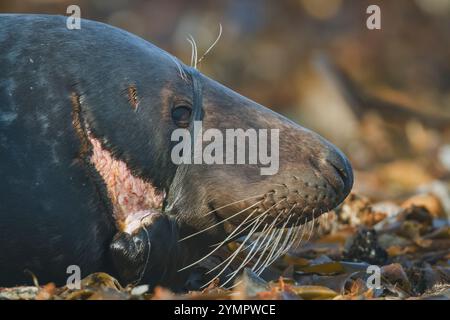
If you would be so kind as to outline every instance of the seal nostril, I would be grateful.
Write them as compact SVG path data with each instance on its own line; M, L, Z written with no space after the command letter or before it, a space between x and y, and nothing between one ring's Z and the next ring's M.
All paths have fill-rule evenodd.
M349 193L353 184L353 174L351 166L349 162L343 154L337 149L330 154L326 162L333 167L335 171L342 181L345 189L341 192L346 195Z
M330 163L331 165L335 170L344 182L344 184L347 178L347 176L346 171L332 163Z

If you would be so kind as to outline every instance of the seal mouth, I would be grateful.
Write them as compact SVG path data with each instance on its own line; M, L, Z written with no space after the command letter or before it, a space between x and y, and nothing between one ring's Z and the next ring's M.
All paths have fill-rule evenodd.
M92 147L92 153L90 157L90 162L101 177L106 187L108 199L112 205L113 215L119 230L131 234L137 230L142 224L143 219L161 212L163 201L165 196L164 192L158 191L151 183L136 175L131 171L125 162L114 158L111 152L102 146L101 141L93 136L90 130L86 130L87 138Z

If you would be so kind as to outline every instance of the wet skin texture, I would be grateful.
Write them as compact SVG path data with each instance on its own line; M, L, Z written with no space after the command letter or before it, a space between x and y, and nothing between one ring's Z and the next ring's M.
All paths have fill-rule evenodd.
M352 170L348 161L338 149L318 135L242 96L182 64L185 79L171 56L155 46L125 31L100 23L82 20L81 30L67 30L65 17L38 15L0 15L0 209L0 286L29 283L32 279L23 270L31 270L43 284L49 280L63 285L67 279L66 268L70 265L79 265L83 276L96 271L110 272L124 283L161 284L176 288L181 286L188 271L179 273L175 271L207 253L211 245L222 240L250 214L250 210L183 242L178 240L232 216L250 206L258 213L264 213L268 224L278 215L277 226L282 226L290 213L292 220L304 222L337 206L349 193L353 183ZM171 160L171 132L181 124L174 121L173 110L180 104L191 108L193 115L199 107L204 130L214 127L222 131L228 128L280 129L280 168L276 175L262 176L257 165L174 165ZM164 197L160 214L155 214L131 234L123 232L113 214L114 209L104 181L91 162L92 150L88 135L96 139L116 159L124 162L133 175L147 182ZM196 106L195 93L201 98L200 106Z

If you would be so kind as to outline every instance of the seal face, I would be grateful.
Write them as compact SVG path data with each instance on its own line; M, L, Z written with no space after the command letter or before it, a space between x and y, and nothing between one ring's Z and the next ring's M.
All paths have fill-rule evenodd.
M195 70L182 64L169 54L149 43L122 30L83 19L82 30L66 30L65 17L38 15L0 15L1 37L0 69L0 172L2 179L0 186L0 285L24 284L29 278L22 271L28 268L42 281L65 282L68 265L79 265L83 276L95 271L108 271L125 282L143 282L177 287L181 284L189 267L213 253L211 246L242 237L247 246L253 238L249 256L259 257L256 270L261 270L292 243L295 234L283 229L297 227L338 205L349 193L353 182L352 169L346 157L335 147L318 135L223 86ZM260 165L175 164L170 156L174 146L171 136L175 129L192 128L195 120L201 121L203 128L225 133L227 129L262 129L275 128L279 130L279 171L273 175L260 175Z

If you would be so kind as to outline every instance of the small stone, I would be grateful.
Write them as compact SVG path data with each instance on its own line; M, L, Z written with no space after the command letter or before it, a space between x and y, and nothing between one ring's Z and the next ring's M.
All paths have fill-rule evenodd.
M134 287L131 291L131 295L138 296L140 296L148 292L149 290L149 286L147 285L139 285L141 286Z

